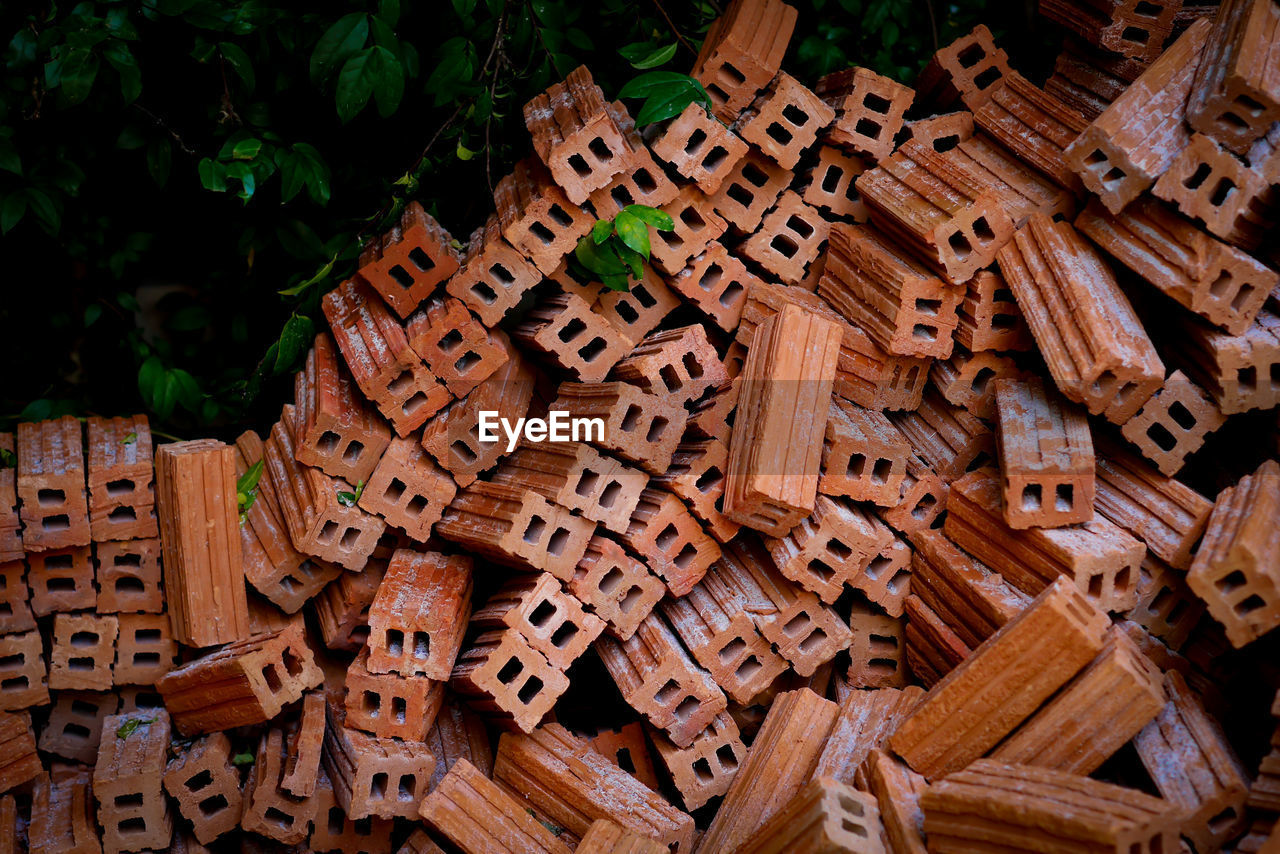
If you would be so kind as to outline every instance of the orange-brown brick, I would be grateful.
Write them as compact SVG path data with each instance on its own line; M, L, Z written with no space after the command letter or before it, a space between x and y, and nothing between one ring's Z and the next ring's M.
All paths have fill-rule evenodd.
M27 579L30 590L30 608L38 618L52 613L87 610L94 607L94 568L89 547L70 548L30 553L27 557L28 574Z
M578 240L589 231L594 221L584 208L572 203L541 162L532 156L516 162L511 173L501 179L495 190L495 204L503 236L515 249L527 256L545 276L553 273L563 257L573 250Z
M204 845L239 826L243 804L238 770L231 763L232 744L224 733L215 733L197 740L167 763L163 779L165 788L176 802L179 812L191 822L196 839Z
M8 711L49 704L48 679L48 666L44 655L40 632L35 630L24 633L0 635L0 711Z
M158 533L154 503L152 443L148 420L143 414L131 417L110 419L90 417L87 423L87 439L89 510L91 534L95 542L157 537Z
M170 742L170 719L163 710L109 716L104 722L104 732L93 773L93 792L98 802L98 822L104 827L103 850L109 854L128 850L163 849L169 845L172 834L172 820L162 786L162 780Z
M156 684L179 732L189 735L260 723L275 717L285 705L299 700L305 691L318 685L323 680L299 617L294 619L287 628L226 646L171 671Z
M587 66L578 66L561 82L555 83L524 105L524 117L535 150L555 181L574 205L582 205L592 192L608 185L614 175L629 168L632 160L632 145L624 131L615 120L600 88L594 82Z
M821 262L821 251L829 233L829 225L818 210L806 203L797 192L789 190L782 194L776 206L765 215L760 228L745 241L738 250L743 257L757 265L771 278L789 284L799 284L814 265Z
M632 342L577 294L563 293L547 297L528 313L512 333L517 341L548 358L553 364L584 382L600 382L610 370L634 346Z
M1088 421L1083 411L1066 402L1037 377L1025 380L996 380L995 385L996 409L998 417L997 441L1002 479L1005 521L1011 528L1054 527L1089 521L1093 517L1094 481L1094 452Z
M896 136L903 126L904 116L915 95L912 89L866 68L852 67L823 77L818 82L815 93L837 112L835 121L828 133L830 141L857 154L868 156L875 162L887 157L893 150Z
M65 416L58 420L35 423L21 422L17 428L17 448L18 470L16 485L23 527L23 545L28 552L88 545L90 541L90 526L80 422L73 417Z
M406 206L398 224L382 236L371 239L362 251L357 275L377 290L389 306L402 318L408 317L420 302L459 268L459 258L451 236L416 200Z
M293 445L295 414L292 406L287 404L264 444L262 477L269 478L282 517L294 547L299 552L356 571L364 565L385 529L384 521L341 498L342 493L354 496L356 487L296 461ZM166 553L166 575L169 568Z
M710 197L691 184L682 188L677 196L661 209L671 217L674 228L670 231L651 231L651 261L663 274L674 275L684 268L693 257L701 253L714 241L720 238L727 229L727 221L718 214ZM734 176L730 175L727 181L732 181Z
M503 726L516 727L525 732L532 732L569 686L569 680L561 670L551 665L542 654L533 649L519 632L507 630L481 634L459 656L450 680L451 689L466 698L473 708L485 715L494 718Z
M358 506L369 513L379 515L390 525L400 528L416 541L425 542L448 504L456 496L457 488L454 479L430 457L416 439L396 437L391 443L365 485L358 501Z
M575 568L575 577L568 582L569 591L597 615L608 622L610 633L622 640L630 639L638 626L665 594L666 588L661 579L650 573L646 565L629 554L613 540L598 534L590 540L585 555Z
M623 382L589 383L566 382L560 385L553 408L566 410L579 417L604 419L604 436L597 444L654 474L666 472L685 427L688 416L684 409L660 397Z
M398 435L406 436L449 402L450 396L410 346L404 330L371 288L358 279L350 279L322 298L322 308L336 343L356 383L364 394L390 422Z
M318 334L303 369L295 377L295 397L296 423L295 452L299 462L322 469L327 474L355 483L367 480L390 440L390 430L386 422L358 395L350 377L340 365L332 338L324 332Z
M555 668L564 671L588 648L604 629L604 621L595 615L587 613L576 599L565 593L557 579L547 572L530 576L518 576L508 581L472 614L471 628L480 632L516 631Z
M827 263L818 285L818 293L851 321L867 331L881 347L893 353L906 356L948 358L952 349L952 334L958 322L956 311L965 293L964 285L951 284L934 275L897 243L873 227L838 224L832 228Z
M490 332L472 315L463 302L455 297L438 295L432 297L417 311L410 316L406 324L406 332L410 345L455 397L464 397L505 363L508 357L507 348L497 332Z
M696 101L691 103L667 125L653 143L653 153L673 167L683 177L692 181L706 194L713 194L747 151L748 145L710 114Z
M424 741L433 726L444 697L445 683L417 675L404 676L398 673L373 673L367 667L368 651L362 651L347 669L345 683L345 704L347 725L373 734L381 738L397 738L412 741Z
M604 635L596 641L596 650L625 701L657 728L664 729L675 744L687 748L699 733L719 714L725 710L727 702L723 693L709 674L693 661L663 616L655 612L645 619L631 638L621 642Z
M459 270L447 282L445 288L449 294L461 300L489 327L495 326L511 308L518 304L524 294L542 281L541 271L519 251L512 247L503 236L497 215L493 214L471 236Z
M1155 394L1145 402L1141 410L1121 426L1122 435L1131 442L1166 475L1171 476L1177 473L1188 456L1200 448L1209 434L1223 425L1226 419L1214 401L1180 371L1174 371Z
M730 123L751 103L756 93L765 87L779 70L797 19L796 9L778 0L735 0L723 15L714 21L703 42L692 73L703 84L712 100L714 112L720 121Z
M396 672L407 677L420 674L436 680L447 680L453 668L471 610L472 575L470 558L399 549L392 557L369 612L369 669L375 673Z
M153 685L174 666L178 651L177 645L171 635L170 622L165 614L120 614L118 618L118 630L113 671L113 681L115 685Z
M814 144L819 131L830 125L836 112L797 80L784 72L779 72L751 104L739 116L733 127L742 138L758 148L786 169L794 168L802 152Z
M802 197L807 204L822 209L834 219L849 219L855 222L865 222L869 216L869 212L856 185L856 178L869 168L868 162L856 155L851 155L832 145L824 144L819 148L816 162L808 171Z
M551 503L535 492L509 484L478 481L459 493L435 529L438 534L490 559L524 571L546 570L565 582L572 578L574 569L595 529L595 523L571 514L569 510Z
M757 148L752 146L722 183L720 187L710 198L714 210L725 221L739 231L746 233L754 232L761 222L766 211L772 208L791 181L792 173L780 166Z
M709 388L727 382L729 377L702 325L693 325L651 333L634 347L631 352L614 366L611 377L635 385L645 391L663 397L666 401L682 406L700 399Z
M650 569L663 578L673 596L682 596L700 580L709 565L719 557L721 550L676 495L651 485L643 491L626 531L619 538L633 552L644 558Z
M993 36L986 26L980 24L970 32L937 51L919 76L916 86L917 96L922 101L930 101L939 107L949 107L959 99L971 110L976 109L988 99L994 86L1011 73L1006 53L995 45Z
M451 474L459 487L464 488L476 479L477 474L491 467L504 455L506 443L502 441L484 442L480 441L478 424L480 411L498 412L499 417L512 421L526 415L532 396L536 374L529 362L512 349L509 360L464 400L456 401L427 424L422 435L422 444L441 466Z

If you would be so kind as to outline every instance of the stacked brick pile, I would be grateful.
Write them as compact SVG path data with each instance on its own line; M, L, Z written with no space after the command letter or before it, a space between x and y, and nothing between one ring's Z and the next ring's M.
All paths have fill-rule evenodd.
M1041 1L1041 13L1071 33L1044 87L1020 76L983 26L938 52L913 89L857 67L806 85L780 69L796 13L778 0L737 0L710 30L693 72L713 98L642 134L582 67L525 106L534 151L497 185L494 213L463 250L419 204L363 252L357 273L322 300L327 320L275 425L237 438L153 445L145 417L23 424L0 441L18 465L0 471L0 851L119 851L564 852L1274 852L1280 849L1280 739L1227 738L1220 717L1280 715L1280 582L1280 470L1275 447L1222 448L1215 496L1178 479L1185 461L1233 416L1280 405L1280 290L1274 266L1280 157L1280 7L1272 0ZM667 211L675 230L653 233L652 257L627 293L574 279L565 259L596 222L635 202ZM516 420L555 411L604 421L604 434L573 442L481 441L480 412ZM1219 677L1232 652L1252 670L1248 697Z

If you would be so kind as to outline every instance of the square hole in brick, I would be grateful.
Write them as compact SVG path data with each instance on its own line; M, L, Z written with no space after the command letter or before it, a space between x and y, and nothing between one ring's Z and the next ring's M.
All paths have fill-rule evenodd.
M1055 509L1060 512L1068 512L1072 510L1074 505L1073 485L1069 483L1058 483L1055 489Z
M389 655L394 657L398 657L402 655L404 650L404 631L397 629L387 629L385 633L385 640L384 647Z
M559 649L565 648L579 632L578 627L571 622L565 621L562 625L558 627L551 637L551 641L552 645Z
M526 705L530 704L537 696L541 691L544 685L543 680L531 674L521 687L517 695L520 702Z
M365 715L372 719L375 719L379 716L381 704L381 697L378 693L371 691L364 691L362 695L361 709Z
M655 442L659 440L669 424L669 420L662 416L655 416L652 420L646 435L646 441L651 442Z
M1022 509L1025 511L1035 512L1042 508L1042 489L1040 484L1028 484L1023 487L1022 496Z

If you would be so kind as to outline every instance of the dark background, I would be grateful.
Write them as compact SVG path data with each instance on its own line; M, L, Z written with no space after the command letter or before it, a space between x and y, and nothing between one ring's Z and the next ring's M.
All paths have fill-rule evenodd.
M148 412L157 431L185 438L266 429L292 394L290 374L309 342L319 296L351 272L361 239L384 230L407 198L417 198L462 242L492 209L491 187L530 146L520 110L526 100L583 62L610 98L641 71L631 65L674 45L676 53L658 68L687 72L720 0L433 0L398 6L396 0L359 4L150 0L69 4L6 2L0 12L6 71L0 109L0 269L5 277L0 326L9 371L0 387L0 429L48 415ZM1022 72L1040 81L1049 71L1059 38L1027 3L997 0L798 0L799 20L784 67L808 85L829 71L860 63L910 84L935 47L985 21ZM294 297L277 293L313 279L336 257L328 274Z

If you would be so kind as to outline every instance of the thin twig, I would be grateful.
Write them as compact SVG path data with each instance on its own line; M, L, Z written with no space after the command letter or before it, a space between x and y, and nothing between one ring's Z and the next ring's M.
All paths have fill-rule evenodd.
M562 77L566 75L557 64L555 55L550 49L545 40L542 33L542 29L539 25L536 13L533 8L531 0L525 0L525 4L529 12L531 24L540 44L550 60L553 68L558 76Z
M696 58L698 52L686 38L680 33L672 19L660 0L652 0L654 5L666 21L668 25L680 44L684 47Z
M191 156L195 156L197 152L188 146L177 132L160 117L135 101L130 106L147 116L155 125L165 131L177 144L180 150L184 153Z
M495 29L495 34L487 57L482 68L482 74L488 74L492 63L496 56L498 61L491 73L489 91L489 110L485 120L484 144L485 152L485 169L487 184L491 194L495 191L492 177L491 136L491 127L497 83L504 63L504 55L500 50L509 4L508 0L504 4Z
M935 53L939 48L939 36L933 4L932 0L924 0L928 13L932 38L933 48Z

